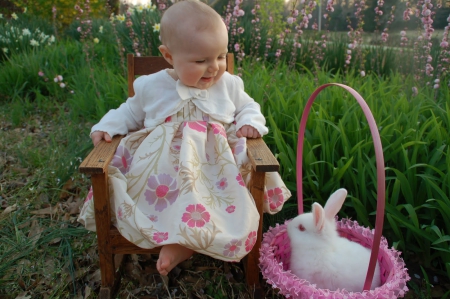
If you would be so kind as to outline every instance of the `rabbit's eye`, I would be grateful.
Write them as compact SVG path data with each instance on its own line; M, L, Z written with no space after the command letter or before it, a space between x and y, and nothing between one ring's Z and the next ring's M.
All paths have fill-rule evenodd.
M298 228L299 228L300 231L305 231L305 228L301 223Z

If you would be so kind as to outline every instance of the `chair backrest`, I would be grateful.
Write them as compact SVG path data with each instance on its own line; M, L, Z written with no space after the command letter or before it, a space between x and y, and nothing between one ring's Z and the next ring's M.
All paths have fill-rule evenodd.
M172 67L163 57L159 56L148 56L138 57L133 55L132 53L127 54L128 76L128 96L130 97L134 96L134 92L133 83L136 76L142 75L146 75L150 74L155 73L163 69L170 68ZM232 74L234 73L234 55L231 53L227 53L227 71Z

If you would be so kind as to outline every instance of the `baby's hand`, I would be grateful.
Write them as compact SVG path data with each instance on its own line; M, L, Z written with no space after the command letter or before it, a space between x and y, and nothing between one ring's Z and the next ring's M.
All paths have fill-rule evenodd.
M238 137L257 138L262 136L260 134L256 129L249 125L245 125L239 129L236 133L237 137Z
M111 137L108 133L100 131L96 131L91 134L91 138L94 145L95 146L103 139L108 143L110 143L112 138Z

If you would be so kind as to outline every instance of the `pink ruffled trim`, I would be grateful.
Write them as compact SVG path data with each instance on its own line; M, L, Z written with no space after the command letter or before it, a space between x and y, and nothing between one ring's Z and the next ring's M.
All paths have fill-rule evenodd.
M361 292L348 292L344 290L331 291L327 289L318 289L307 281L299 278L289 270L289 262L290 254L289 239L286 230L286 226L289 221L287 221L282 225L277 224L276 227L270 229L264 234L260 251L260 266L263 276L273 288L278 288L281 294L288 298L315 298L320 299L331 298L335 299L366 298L399 298L404 296L408 290L406 282L410 279L403 260L400 256L400 252L393 249L389 249L387 241L383 236L381 240L378 260L380 265L381 279L383 285L373 290ZM362 227L355 221L347 219L343 219L336 222L337 228L341 235L366 247L371 248L373 241L374 232L368 228Z

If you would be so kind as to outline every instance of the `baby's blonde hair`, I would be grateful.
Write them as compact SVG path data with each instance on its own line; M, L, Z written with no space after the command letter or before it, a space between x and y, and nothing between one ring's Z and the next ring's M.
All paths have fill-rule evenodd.
M162 16L160 30L160 35L162 44L170 48L172 43L189 32L200 32L206 29L216 29L218 25L224 26L221 16L212 8L206 4L198 0L184 0L174 4L167 9Z

